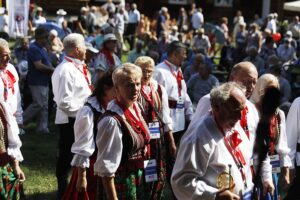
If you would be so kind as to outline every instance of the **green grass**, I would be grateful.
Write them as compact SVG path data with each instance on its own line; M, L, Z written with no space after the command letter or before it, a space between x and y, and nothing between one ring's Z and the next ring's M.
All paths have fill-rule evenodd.
M51 135L44 135L35 133L35 124L31 124L27 127L26 134L21 136L21 139L23 143L22 149L21 149L24 157L24 161L20 164L25 174L26 178L24 185L26 199L31 200L54 200L56 195L56 191L57 187L55 174L56 154L57 138L57 134ZM53 125L49 127L51 131L55 131Z

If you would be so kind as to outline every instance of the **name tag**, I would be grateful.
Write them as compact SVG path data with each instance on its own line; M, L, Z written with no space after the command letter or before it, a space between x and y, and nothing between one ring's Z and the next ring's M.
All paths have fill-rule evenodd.
M177 102L176 107L176 111L178 112L182 112L184 107L184 101L183 97L180 96Z
M157 169L157 164L155 159L150 159L152 160L145 160L144 163L145 179L146 182L151 182L156 181L158 180Z
M252 195L252 191L247 191L249 192L245 192L243 195L243 200L251 200Z
M280 165L279 155L277 154L270 156L270 162L272 166L272 173L279 173L281 172Z
M148 127L149 125L150 135L150 139L159 139L160 137L160 129L159 122L152 122L154 123L149 123Z

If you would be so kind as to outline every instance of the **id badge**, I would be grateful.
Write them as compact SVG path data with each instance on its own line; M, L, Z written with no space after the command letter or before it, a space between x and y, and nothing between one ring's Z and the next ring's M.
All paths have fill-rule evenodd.
M176 111L179 112L183 112L184 104L184 100L182 96L180 96L177 102L176 107Z
M159 122L152 122L154 123L149 123L148 127L149 125L150 135L150 139L159 139L160 137L160 129Z
M279 155L277 154L273 155L271 155L270 158L270 162L272 166L272 173L279 173L281 172L280 165Z
M158 180L157 169L157 164L155 159L150 159L152 160L145 160L144 163L145 179L146 182L153 182Z

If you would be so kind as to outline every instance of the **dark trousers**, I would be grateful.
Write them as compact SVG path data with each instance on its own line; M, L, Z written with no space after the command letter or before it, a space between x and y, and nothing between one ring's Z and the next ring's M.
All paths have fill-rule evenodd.
M68 184L68 177L69 173L71 170L71 166L70 164L74 155L71 152L71 147L74 142L74 128L75 118L69 118L69 123L65 124L60 124L58 125L59 131L58 152L57 162L56 169L56 174L58 187L57 200L60 200L64 194Z
M166 152L166 177L169 184L171 185L171 177L173 168L175 164L176 159L177 158L171 155L170 156L169 146L169 142L167 138L165 136ZM181 131L173 133L174 140L177 147L178 149L180 141L180 140L184 133L184 131ZM175 200L176 198L172 190L173 195L173 199Z
M129 23L127 29L126 38L128 41L130 47L130 51L131 50L135 48L135 34L136 28L138 24L136 23Z
M296 176L289 190L287 196L283 199L286 200L300 200L300 167L299 165L296 169Z

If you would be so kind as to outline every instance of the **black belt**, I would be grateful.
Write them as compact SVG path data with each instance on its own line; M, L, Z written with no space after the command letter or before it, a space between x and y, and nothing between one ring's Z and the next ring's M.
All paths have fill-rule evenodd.
M297 152L299 152L300 154L300 143L297 143L297 149L296 147Z

